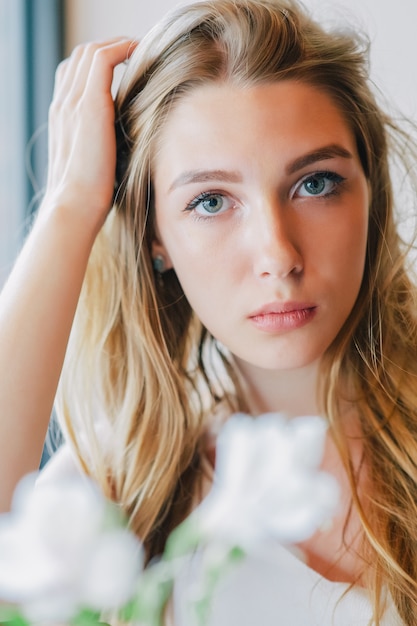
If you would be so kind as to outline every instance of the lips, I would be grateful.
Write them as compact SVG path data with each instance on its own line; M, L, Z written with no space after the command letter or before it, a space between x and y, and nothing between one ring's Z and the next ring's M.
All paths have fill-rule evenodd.
M289 301L287 302L275 302L267 304L262 307L258 310L250 314L249 317L251 318L264 315L273 314L280 314L308 309L315 309L316 305L312 303L302 302L293 302Z
M249 315L249 319L254 325L258 329L265 332L274 333L284 332L297 329L309 323L315 317L317 310L317 306L312 303L304 302L274 302L263 306L258 310Z

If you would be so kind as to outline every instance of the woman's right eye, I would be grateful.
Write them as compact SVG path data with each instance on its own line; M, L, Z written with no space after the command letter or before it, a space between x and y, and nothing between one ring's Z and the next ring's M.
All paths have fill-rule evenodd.
M227 197L220 193L208 192L200 194L189 203L187 205L185 209L187 211L193 211L201 216L205 216L207 217L219 214L224 212L231 206L231 202Z

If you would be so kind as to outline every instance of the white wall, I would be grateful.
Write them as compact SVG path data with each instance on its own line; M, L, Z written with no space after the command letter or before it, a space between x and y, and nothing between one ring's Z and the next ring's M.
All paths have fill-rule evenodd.
M140 37L149 30L152 26L167 10L177 5L176 0L66 0L66 19L67 47L70 51L76 44L87 41L122 35Z
M417 118L417 39L415 26L417 21L417 0L304 0L305 5L311 8L314 14L321 16L325 21L330 19L338 24L352 23L369 34L371 41L371 71L374 82L407 116Z
M416 32L417 14L417 0L304 0L304 4L325 22L352 23L369 34L372 41L372 74L374 81L391 100L407 115L417 118L417 36ZM68 50L80 42L112 36L121 35L140 37L170 8L178 3L174 0L67 0Z

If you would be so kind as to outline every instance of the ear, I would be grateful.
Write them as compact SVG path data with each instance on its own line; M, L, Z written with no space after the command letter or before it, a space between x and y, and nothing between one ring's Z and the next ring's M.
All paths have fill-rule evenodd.
M157 239L155 238L152 243L151 251L152 259L154 260L158 258L163 260L163 269L162 273L173 268L173 265L169 255L166 250L164 245Z

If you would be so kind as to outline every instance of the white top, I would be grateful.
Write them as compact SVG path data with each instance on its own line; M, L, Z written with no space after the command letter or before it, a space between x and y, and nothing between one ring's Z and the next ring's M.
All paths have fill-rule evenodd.
M331 582L311 569L288 549L272 542L263 546L253 555L248 556L220 583L216 593L208 626L369 626L372 622L372 607L366 591L358 586L349 590L349 584ZM202 554L196 554L186 567L181 578L175 586L173 601L173 614L175 626L193 626L197 623L190 610L190 600L198 594L198 583ZM404 626L391 602L385 613L380 626Z

